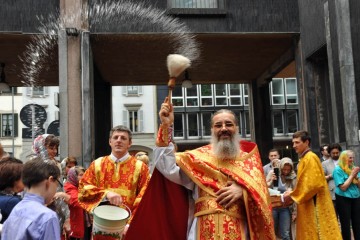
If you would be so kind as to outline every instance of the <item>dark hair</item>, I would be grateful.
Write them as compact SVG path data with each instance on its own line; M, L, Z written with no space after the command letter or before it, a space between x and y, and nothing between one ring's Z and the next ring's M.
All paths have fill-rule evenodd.
M324 144L320 146L320 152L324 151L324 148L330 146L328 144Z
M59 147L60 142L59 138L52 134L50 134L45 138L44 145L46 147L52 147L54 146Z
M65 166L69 163L75 163L73 164L78 165L77 159L74 157L70 156L64 159L65 161Z
M296 138L300 138L302 142L305 142L307 139L309 142L309 146L311 142L311 138L308 132L304 130L300 130L300 131L295 132L292 137L293 139Z
M45 148L50 147L55 147L57 148L57 152L56 156L57 154L58 156L59 150L58 150L60 142L59 138L52 134L50 134L45 138L44 142L44 146Z
M340 144L336 143L333 143L329 145L328 147L328 151L329 155L330 153L333 149L338 149L340 153L341 151L342 153L342 148Z
M268 152L269 155L270 153L271 152L277 152L280 156L280 151L278 149L274 148L272 150L271 148Z
M5 189L10 187L10 188L14 187L15 182L21 179L23 168L23 162L20 160L15 158L9 157L7 157L0 161L0 190L5 190Z
M211 125L213 125L214 124L213 119L216 115L223 113L228 113L233 115L236 127L237 126L239 126L238 121L238 119L234 112L230 110L226 109L221 109L217 111L212 115L211 120Z
M113 127L110 131L109 138L110 140L114 132L120 131L121 132L127 132L129 136L129 140L132 140L132 132L128 127L121 125L120 125Z
M35 157L24 164L23 175L23 182L26 187L31 188L31 186L35 185L47 179L51 176L55 179L58 179L60 175L60 171L58 167L53 160L43 160L39 157Z

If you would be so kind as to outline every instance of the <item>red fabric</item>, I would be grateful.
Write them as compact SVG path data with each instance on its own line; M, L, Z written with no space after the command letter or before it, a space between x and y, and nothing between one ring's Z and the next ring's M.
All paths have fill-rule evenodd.
M150 181L147 189L138 207L137 212L132 221L129 229L124 240L137 240L141 239L154 240L183 240L187 238L188 204L188 191L183 187L168 180L159 172L155 169Z
M83 238L84 236L84 227L85 223L84 216L84 209L80 207L79 203L78 202L78 188L67 181L64 186L64 189L67 194L70 195L70 199L68 204L70 212L70 219L71 231L70 236L76 238Z

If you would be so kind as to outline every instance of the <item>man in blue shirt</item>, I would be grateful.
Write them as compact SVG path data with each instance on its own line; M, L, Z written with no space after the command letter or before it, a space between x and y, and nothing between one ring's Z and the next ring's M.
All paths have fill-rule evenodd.
M58 167L52 161L35 158L25 163L23 171L23 183L28 189L22 201L15 206L8 218L3 225L3 230L1 236L2 240L23 240L27 239L48 240L60 240L60 236L59 221L55 212L45 206L47 204L51 203L59 183L60 171Z

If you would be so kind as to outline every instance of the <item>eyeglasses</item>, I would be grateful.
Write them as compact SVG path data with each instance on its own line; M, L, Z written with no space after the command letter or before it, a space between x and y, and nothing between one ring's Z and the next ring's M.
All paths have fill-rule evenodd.
M56 180L58 182L59 186L63 187L63 185L59 179L57 177Z

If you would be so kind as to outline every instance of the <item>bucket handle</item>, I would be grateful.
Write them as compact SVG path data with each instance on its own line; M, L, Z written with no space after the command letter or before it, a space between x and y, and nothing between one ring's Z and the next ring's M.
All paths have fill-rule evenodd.
M126 207L125 208L129 213L129 218L130 218L132 214L131 210L126 204L122 203L119 205L117 206L123 208L122 206Z

